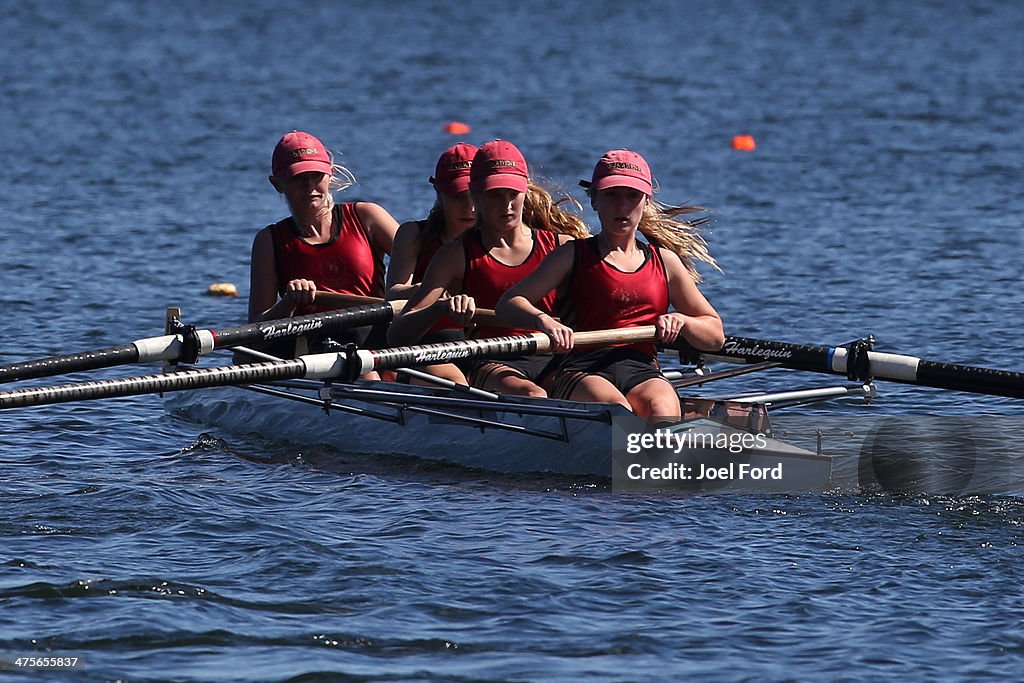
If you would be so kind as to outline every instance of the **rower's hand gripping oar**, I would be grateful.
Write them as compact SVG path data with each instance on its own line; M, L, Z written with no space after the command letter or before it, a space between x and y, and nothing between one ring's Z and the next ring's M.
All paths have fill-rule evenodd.
M0 393L0 409L35 406L67 402L293 379L339 379L349 382L370 371L431 364L459 359L497 359L526 355L551 353L553 345L548 336L542 333L533 333L528 335L469 340L378 350L350 350L334 353L311 354L296 359L206 368L195 368L154 375L113 379L48 387L28 388ZM576 346L653 341L656 337L656 328L651 326L633 328L575 333L574 337Z
M8 364L0 366L0 383L110 367L126 364L166 361L194 362L200 356L213 350L257 344L275 339L298 336L312 332L328 332L390 321L401 311L404 301L385 302L377 298L374 303L341 310L337 310L297 317L259 322L221 330L198 330L188 326L179 333L141 339L126 344L76 353Z
M696 352L684 342L677 342L670 347L698 354L706 360L745 363L773 361L786 368L832 374L846 375L852 380L864 381L878 379L971 393L1024 398L1024 373L924 360L913 356L872 351L869 344L854 344L848 347L820 346L732 336L727 336L723 349L713 352Z

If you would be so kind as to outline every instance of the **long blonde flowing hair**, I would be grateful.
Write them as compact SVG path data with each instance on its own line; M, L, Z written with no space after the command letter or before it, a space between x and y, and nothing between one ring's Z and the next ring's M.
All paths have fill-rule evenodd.
M722 273L721 268L710 253L708 245L700 229L712 220L706 215L691 219L679 219L681 215L707 212L706 208L693 205L682 205L676 206L663 204L652 197L645 207L638 229L652 245L667 249L679 255L686 269L698 284L704 281L696 266L696 262L702 262Z
M563 204L570 203L581 209L579 203L571 197L566 196L557 201L553 197L549 191L531 179L528 184L524 205L522 219L524 224L532 228L568 235L576 239L583 239L590 236L589 230L582 218L578 215L567 211L562 208Z

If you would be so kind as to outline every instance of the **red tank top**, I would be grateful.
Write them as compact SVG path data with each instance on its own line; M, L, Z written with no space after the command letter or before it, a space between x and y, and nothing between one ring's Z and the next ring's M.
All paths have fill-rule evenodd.
M421 283L429 264L440 248L442 243L439 235L435 235L427 242L421 244L413 275L413 283ZM463 329L446 316L445 315L428 330L425 337L444 330ZM426 229L426 221L419 221L418 225L421 233Z
M355 203L343 203L334 206L334 219L340 227L336 238L324 244L310 244L297 235L292 218L288 218L270 226L273 241L279 294L283 294L286 283L293 279L301 278L313 280L319 290L368 296L382 297L384 293L384 266L383 255L370 241L368 233L358 216ZM295 311L297 315L330 310L332 306L314 306Z
M521 264L514 266L505 265L492 257L482 245L480 230L474 229L464 233L462 238L466 260L462 292L474 297L477 307L493 309L504 292L535 270L545 256L558 247L557 234L544 230L533 230L533 247L530 254ZM478 338L529 334L537 330L483 325L479 325L472 336ZM555 292L550 292L537 307L551 315L555 309Z
M434 256L441 247L442 243L439 235L434 235L429 241L420 243L420 250L416 262L413 275L413 283L418 283L422 282L427 268ZM426 221L419 221L418 225L421 235L426 229Z
M623 328L654 324L658 317L668 312L669 302L667 278L662 260L657 249L638 241L638 245L645 255L644 263L636 271L629 273L621 271L605 262L601 257L597 236L575 242L575 256L568 296L574 312L574 329L580 331ZM616 344L612 346L629 346L653 357L658 353L654 343Z

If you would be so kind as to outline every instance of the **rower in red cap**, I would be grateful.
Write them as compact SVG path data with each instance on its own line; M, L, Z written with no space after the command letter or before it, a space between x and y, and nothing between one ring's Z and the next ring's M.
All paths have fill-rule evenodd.
M702 221L687 222L676 218L679 214L702 210L698 207L669 207L653 201L654 187L649 166L640 154L627 150L612 150L600 158L589 182L582 180L601 223L601 233L555 250L532 274L506 292L497 305L498 314L511 323L548 333L560 357L553 369L549 387L552 397L586 401L618 403L645 417L679 417L681 410L675 390L660 372L654 343L621 344L579 351L573 351L573 331L656 325L660 342L671 343L681 336L700 350L718 350L724 342L723 326L719 315L696 286L700 279L695 260L717 267L697 229ZM542 302L555 290L566 292L567 305L572 308L573 329L555 320ZM647 241L636 239L639 230Z
M438 159L434 174L429 180L436 192L436 201L425 219L403 223L398 229L387 272L387 298L391 300L408 299L416 293L432 258L443 244L454 240L476 223L476 211L469 191L471 166L478 147L461 142L446 150ZM445 316L434 324L420 342L425 344L465 340L464 326ZM419 370L462 384L467 383L464 373L453 363L425 366Z
M366 202L336 203L331 192L345 190L355 182L351 173L335 162L323 143L313 135L294 130L281 138L273 152L270 183L287 201L291 216L259 231L253 242L250 274L249 317L250 322L307 314L330 309L317 304L314 293L318 290L367 296L383 297L385 276L384 255L390 253L398 224L382 206ZM370 328L358 328L350 337L335 341L371 344ZM381 327L378 340L383 343L383 331Z
M506 141L497 140L484 144L473 157L469 186L476 209L476 226L440 248L427 269L420 287L388 331L388 341L393 345L415 344L444 314L460 325L470 325L477 307L492 308L507 289L534 270L547 254L572 237L584 237L588 234L581 218L560 210L546 190L531 182L526 161L516 146ZM501 393L544 397L546 393L537 382L548 358L527 356L522 358L474 362L467 369L471 385ZM490 337L520 334L527 330L479 324L473 333L474 337ZM554 295L540 303L553 313Z

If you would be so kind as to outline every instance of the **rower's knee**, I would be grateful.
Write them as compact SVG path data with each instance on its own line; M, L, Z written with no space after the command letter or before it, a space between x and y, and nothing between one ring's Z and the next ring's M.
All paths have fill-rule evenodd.
M528 386L522 386L518 389L521 393L516 394L519 395L534 398L547 398L548 394L543 388L532 383Z
M655 396L642 397L638 402L633 396L630 402L637 414L642 417L655 417L668 418L674 420L678 420L681 411L679 401L673 396Z
M549 395L543 388L528 380L515 381L507 382L502 393L533 398L545 398Z

